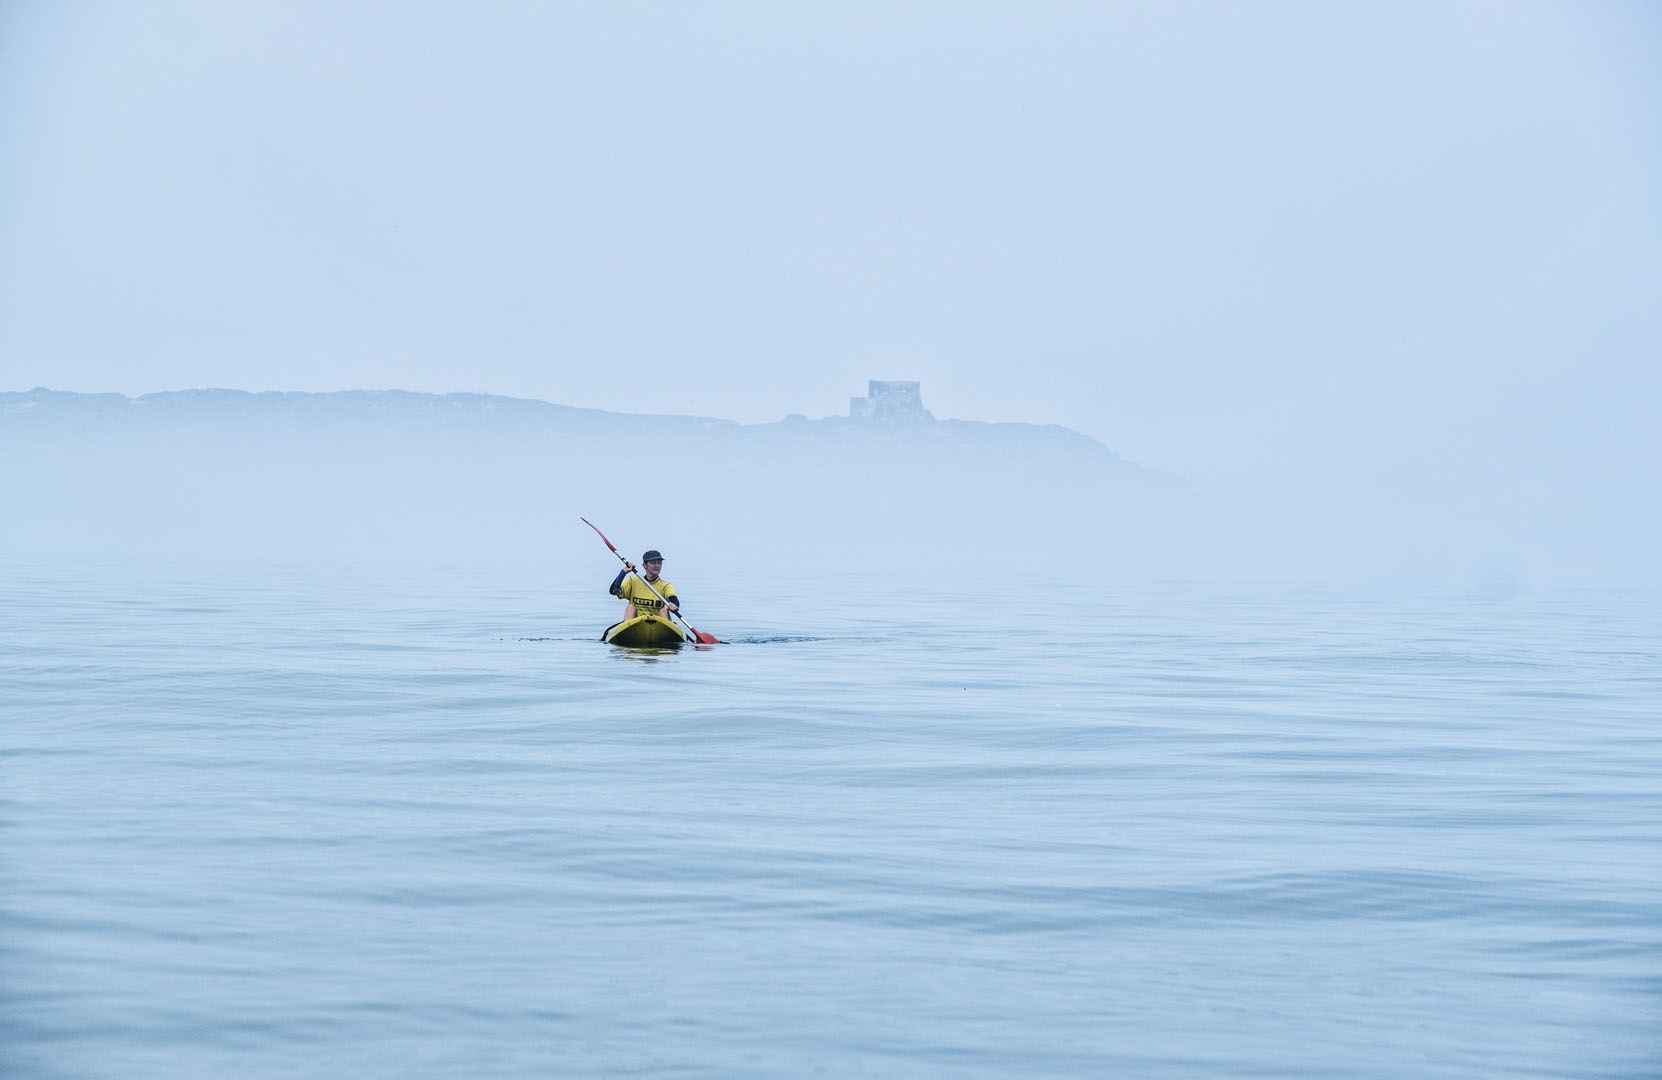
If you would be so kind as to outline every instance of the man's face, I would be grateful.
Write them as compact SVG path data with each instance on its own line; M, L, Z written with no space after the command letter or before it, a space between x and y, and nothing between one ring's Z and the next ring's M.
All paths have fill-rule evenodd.
M647 581L655 580L659 577L663 563L661 559L648 561L643 564Z

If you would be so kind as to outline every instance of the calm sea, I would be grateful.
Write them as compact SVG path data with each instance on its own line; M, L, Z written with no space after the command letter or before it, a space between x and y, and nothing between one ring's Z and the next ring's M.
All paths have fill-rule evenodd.
M634 655L593 640L613 615L602 551L589 581L485 571L132 568L0 563L0 1070L9 1077L962 1076L1654 1077L1662 1074L1662 618L1655 594L1541 590L1502 598L1380 595L1178 583L1084 590L1060 580L952 580L936 591L858 575L705 586L689 612L733 645Z

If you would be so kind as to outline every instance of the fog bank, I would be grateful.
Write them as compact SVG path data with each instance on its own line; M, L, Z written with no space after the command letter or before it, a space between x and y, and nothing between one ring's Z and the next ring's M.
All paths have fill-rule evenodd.
M1505 593L1557 581L1647 582L1641 522L1621 531L1602 505L1567 529L1542 526L1563 501L1556 491L1537 492L1541 503L1521 510L1473 498L1460 487L1362 476L1349 483L1268 475L1251 484L1202 484L1122 459L1101 443L1059 427L933 420L889 424L832 418L747 426L716 418L629 415L497 397L369 392L326 395L205 391L132 397L37 392L0 395L0 480L8 494L0 550L21 557L513 566L558 578L606 573L612 561L576 516L590 516L631 552L650 545L671 552L677 566L738 588L758 573L1015 574L1048 568L1088 583L1168 578L1272 580L1465 588Z

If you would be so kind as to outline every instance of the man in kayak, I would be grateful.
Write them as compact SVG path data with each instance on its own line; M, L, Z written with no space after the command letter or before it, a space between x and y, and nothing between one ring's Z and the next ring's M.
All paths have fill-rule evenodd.
M679 612L679 600L674 586L660 577L664 556L653 548L645 552L640 559L645 573L638 577L635 565L627 562L609 587L610 594L624 599L629 605L624 619L632 618L638 613L661 614L667 602L668 611Z

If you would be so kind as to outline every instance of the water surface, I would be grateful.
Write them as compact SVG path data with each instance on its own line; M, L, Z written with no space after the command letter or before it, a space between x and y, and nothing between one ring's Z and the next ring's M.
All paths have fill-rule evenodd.
M593 640L615 613L603 585L498 572L97 567L18 562L0 566L0 962L0 1026L8 1077L705 1075L1570 1077L1659 1076L1662 991L1662 629L1654 596L1587 591L1387 598L1281 587L1166 584L1085 592L1060 580L978 581L932 593L850 573L688 603L695 620L737 644L636 655Z

